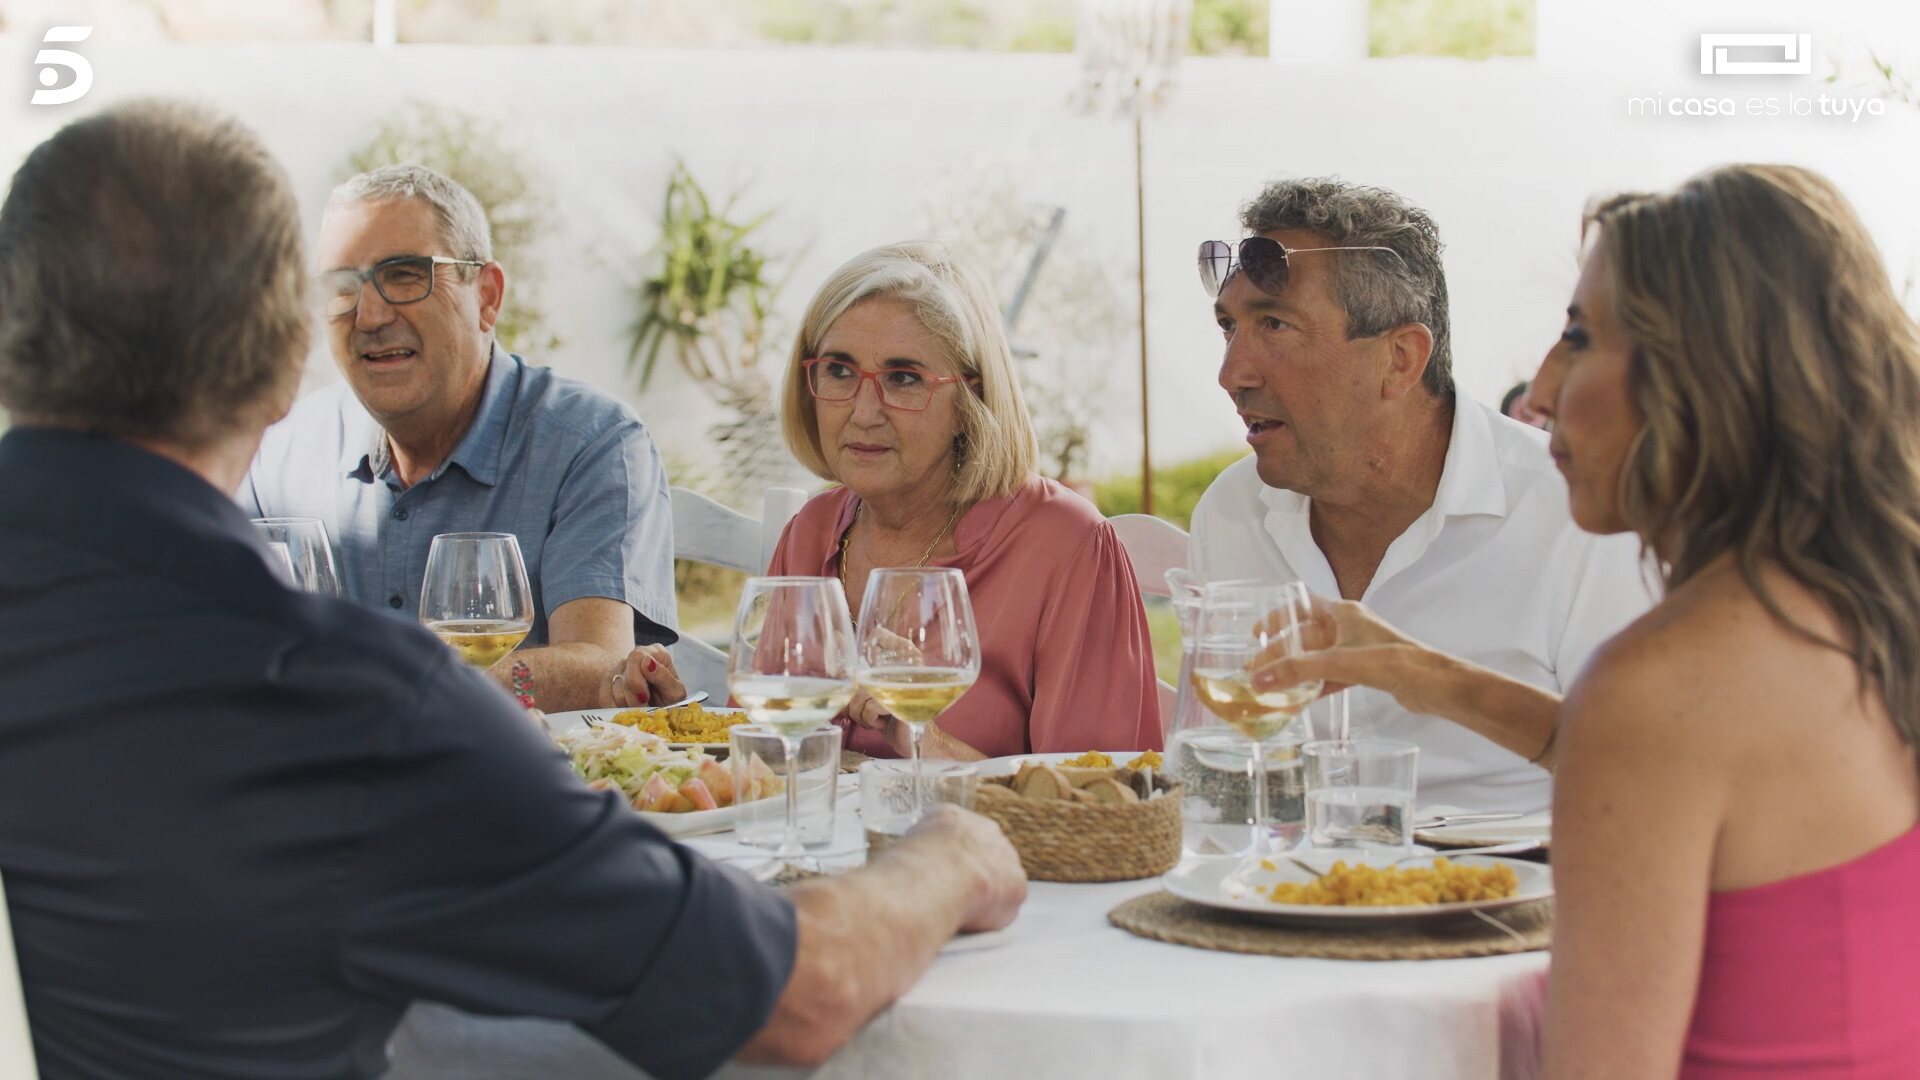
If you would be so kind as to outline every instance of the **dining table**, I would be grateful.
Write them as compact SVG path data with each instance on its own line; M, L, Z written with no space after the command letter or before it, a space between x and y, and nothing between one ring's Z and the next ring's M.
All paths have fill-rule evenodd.
M954 941L908 993L874 1019L825 1064L813 1070L729 1064L720 1077L923 1078L1073 1077L1248 1080L1367 1078L1371 1080L1524 1080L1538 1075L1548 953L1541 951L1469 959L1357 961L1261 956L1200 949L1138 937L1108 923L1107 912L1129 899L1161 890L1159 878L1098 884L1033 882L1017 919L1004 931ZM392 1037L389 1080L567 1078L571 1080L631 1080L645 1075L570 1024L546 1020L473 1017L444 1005L416 1003ZM836 870L863 862L865 842L857 801L843 790L824 864ZM723 832L677 841L712 858L741 863L764 855Z

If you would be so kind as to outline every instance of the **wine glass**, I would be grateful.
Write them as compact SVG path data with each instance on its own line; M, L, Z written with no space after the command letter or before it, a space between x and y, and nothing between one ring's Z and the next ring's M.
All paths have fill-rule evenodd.
M275 567L287 570L290 584L303 591L338 597L340 589L330 541L323 520L310 517L269 517L252 519L253 523L275 558Z
M482 669L489 668L512 651L528 636L535 618L528 578L516 536L504 533L448 533L434 536L430 545L418 614L421 622L469 664Z
M964 694L978 678L981 662L979 639L964 577L957 568L877 568L868 577L859 623L857 682L895 719L908 725L917 814L926 805L921 748L925 728Z
M783 865L805 865L805 854L798 827L798 767L803 736L829 722L844 709L853 696L854 636L844 591L839 580L827 577L751 577L744 587L733 628L728 667L728 687L731 695L755 723L769 727L781 737L786 765L786 807L784 837L773 857L775 871Z
M1301 631L1308 613L1308 594L1302 583L1230 582L1208 586L1196 622L1191 684L1202 705L1248 739L1252 743L1254 842L1250 860L1259 861L1271 851L1267 794L1267 746L1293 724L1320 692L1322 680L1312 680L1294 686L1256 690L1251 679L1259 660L1302 653Z

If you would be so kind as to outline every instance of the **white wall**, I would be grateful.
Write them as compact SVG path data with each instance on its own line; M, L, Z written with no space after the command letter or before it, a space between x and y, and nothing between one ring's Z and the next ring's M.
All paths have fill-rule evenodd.
M199 97L237 113L266 136L315 217L348 152L369 136L389 102L417 96L495 115L546 175L561 213L545 248L547 313L568 344L546 362L632 398L666 445L692 454L711 415L696 390L671 376L639 398L622 369L632 286L639 279L666 173L677 155L717 189L750 182L748 208L780 207L766 238L775 248L801 253L785 296L789 327L812 287L849 254L915 232L928 200L982 168L1013 174L1023 199L1068 205L1072 240L1105 254L1130 282L1133 258L1132 151L1125 122L1073 114L1064 106L1077 78L1072 57L831 51L702 52L575 48L479 49L411 47L383 53L364 46L91 47L97 88L75 107L28 108L34 39L0 34L0 168L11 170L33 144L82 110L135 94ZM1628 118L1625 99L1642 93L1698 93L1696 19L1664 16L1646 4L1636 34L1661 48L1619 46L1626 59L1611 65L1393 60L1318 66L1247 60L1188 61L1172 104L1147 126L1148 254L1156 459L1168 462L1238 442L1236 419L1213 381L1220 345L1191 263L1198 239L1236 236L1235 210L1268 176L1331 173L1396 188L1434 212L1447 240L1459 382L1466 393L1491 401L1530 368L1554 334L1572 281L1578 213L1591 192L1668 185L1709 164L1742 159L1791 160L1832 174L1860 205L1900 277L1920 261L1920 213L1910 197L1920 165L1920 115L1904 108L1855 124L1810 118ZM1130 319L1113 358L1114 404L1098 437L1095 472L1126 468L1139 454L1130 394L1136 364ZM1819 82L1774 79L1736 93L1819 92ZM1823 51L1848 43L1814 24ZM1543 35L1553 31L1553 0L1543 0ZM334 377L318 357L315 381Z

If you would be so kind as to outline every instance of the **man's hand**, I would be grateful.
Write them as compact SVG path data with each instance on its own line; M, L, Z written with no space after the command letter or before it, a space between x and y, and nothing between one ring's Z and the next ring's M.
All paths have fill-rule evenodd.
M609 676L611 697L616 708L631 708L674 703L687 696L686 687L677 674L668 649L664 645L652 644L635 647Z
M1013 848L993 821L949 805L931 810L903 839L859 869L840 876L799 883L788 890L799 922L798 947L790 979L767 1023L742 1053L743 1061L817 1066L847 1041L866 1021L909 990L953 933L1001 929L1012 922L1026 894L1026 879Z
M1356 685L1371 687L1391 694L1401 706L1414 713L1436 712L1434 697L1438 691L1429 661L1440 656L1380 620L1359 602L1310 597L1308 618L1300 630L1303 653L1287 656L1285 644L1271 647L1253 662L1253 683L1259 689L1293 686L1316 679L1324 680L1323 696Z
M996 822L949 804L932 807L908 833L899 846L919 844L938 848L943 859L958 867L974 885L973 896L960 928L964 933L999 929L1011 924L1027 894L1027 879L1016 852Z

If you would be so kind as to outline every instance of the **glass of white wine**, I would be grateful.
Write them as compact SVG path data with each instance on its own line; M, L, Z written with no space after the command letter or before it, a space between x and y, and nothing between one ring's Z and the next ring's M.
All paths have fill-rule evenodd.
M503 533L448 533L434 536L429 550L418 614L425 627L458 652L466 663L482 669L489 668L520 645L533 627L534 612L528 578L516 536Z
M1267 747L1303 714L1323 688L1320 679L1286 687L1256 690L1251 678L1259 660L1302 653L1301 631L1308 616L1308 595L1303 583L1228 582L1208 586L1196 621L1191 683L1201 705L1252 742L1254 842L1251 859L1261 859L1271 851Z
M786 865L807 866L798 823L799 762L803 737L838 715L853 697L854 637L845 593L839 581L828 577L752 577L745 585L735 619L729 657L728 686L731 696L755 723L770 728L781 737L787 772L785 779L786 809L784 836L774 855L774 870Z
M921 765L921 743L926 727L969 690L979 676L981 661L980 642L964 576L955 568L879 568L869 575L860 611L857 684L897 720L908 725L917 811L928 804Z
M333 596L341 594L329 536L321 519L309 517L270 517L251 520L275 557L276 568L284 568L292 585L303 591Z

